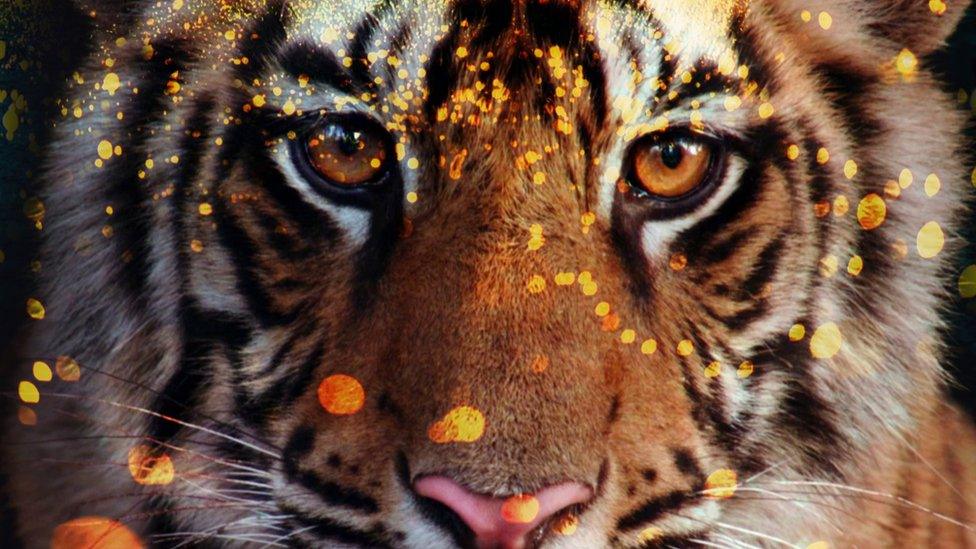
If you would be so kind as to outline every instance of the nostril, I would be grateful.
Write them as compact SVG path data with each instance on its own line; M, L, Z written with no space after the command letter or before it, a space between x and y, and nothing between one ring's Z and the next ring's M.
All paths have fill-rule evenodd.
M455 513L475 535L477 546L483 548L494 548L517 549L525 546L527 535L539 525L568 507L589 501L594 493L590 488L580 483L568 482L547 487L533 494L519 494L503 498L474 493L452 479L441 476L427 476L414 482L414 491L419 495L439 502Z

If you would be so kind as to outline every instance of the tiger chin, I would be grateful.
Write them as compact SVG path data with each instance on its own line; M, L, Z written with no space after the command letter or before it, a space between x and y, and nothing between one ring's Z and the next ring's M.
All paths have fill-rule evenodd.
M19 537L27 547L140 546L483 548L674 547L963 547L975 543L976 440L972 424L948 402L941 350L946 272L965 216L964 116L940 88L926 60L955 28L969 1L846 0L658 1L523 0L387 1L300 0L277 2L170 0L82 5L94 28L91 56L72 79L44 166L43 320L33 322L17 367L22 380L37 361L39 399L4 427L4 451Z

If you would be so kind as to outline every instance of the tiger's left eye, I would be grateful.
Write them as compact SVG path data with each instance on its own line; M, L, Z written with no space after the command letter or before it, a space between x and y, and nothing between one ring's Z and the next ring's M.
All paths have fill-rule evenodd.
M712 146L706 142L683 138L663 138L649 140L636 144L632 150L629 162L630 183L650 196L668 199L678 198L688 194L704 184L710 175L713 153Z
M305 147L309 164L315 172L329 183L339 187L352 188L376 182L389 170L389 134L376 124L352 119L328 120L317 128L306 137Z

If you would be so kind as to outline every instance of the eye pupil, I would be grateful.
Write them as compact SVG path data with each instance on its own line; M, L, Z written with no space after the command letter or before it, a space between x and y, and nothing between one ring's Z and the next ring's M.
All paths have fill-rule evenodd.
M679 167L684 157L684 153L682 147L678 144L673 142L669 142L661 148L661 159L663 164L668 168L673 170Z

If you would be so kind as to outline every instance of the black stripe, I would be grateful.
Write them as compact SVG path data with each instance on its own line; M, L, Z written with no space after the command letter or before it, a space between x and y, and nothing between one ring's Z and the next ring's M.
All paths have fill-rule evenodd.
M249 83L256 78L264 78L264 74L275 54L284 42L286 37L285 20L287 13L283 6L283 0L271 0L267 9L253 26L249 29L241 43L239 51L241 56L248 59L248 63L242 63L235 66L235 71L240 77L242 81Z
M618 519L616 526L618 530L624 531L633 529L657 520L670 512L675 511L689 503L698 499L683 491L675 491L646 501L641 506Z
M286 503L279 502L278 506L282 511L291 515L288 520L301 528L305 528L321 541L330 541L342 544L379 549L392 548L387 535L381 529L375 529L368 531L359 530L336 521L325 518L307 516L299 509Z
M368 86L369 82L363 82L358 79L361 74L353 74L346 69L331 50L309 42L301 42L288 46L279 56L279 62L284 70L294 77L304 74L309 77L310 81L324 84L350 95L358 96Z
M320 341L307 356L296 372L292 372L290 368L286 369L279 374L278 380L268 390L253 397L241 409L245 417L256 415L263 417L269 415L276 408L288 405L296 400L306 390L310 387L315 371L321 366L325 348L324 342Z

